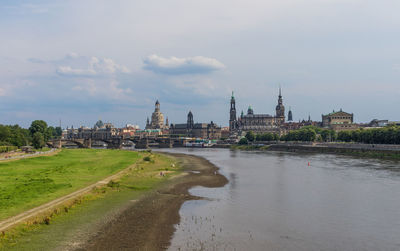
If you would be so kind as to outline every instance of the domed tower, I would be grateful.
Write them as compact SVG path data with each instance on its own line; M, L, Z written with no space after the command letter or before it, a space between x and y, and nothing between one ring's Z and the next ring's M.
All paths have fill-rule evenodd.
M253 115L254 113L254 112L251 106L249 106L248 109L247 114L249 115Z
M233 90L232 93L230 104L230 112L229 129L231 131L235 131L233 130L237 129L236 108L235 107L235 100Z
M278 124L281 124L285 122L285 109L283 103L283 101L281 93L281 88L279 88L278 105L276 107L276 120Z
M191 129L195 126L194 125L193 115L191 111L190 110L187 116L187 129Z
M160 104L158 100L157 100L155 104L155 112L157 112L158 111L159 113L160 109Z
M157 100L155 104L155 111L152 113L150 125L149 123L147 127L146 125L146 129L165 129L166 127L164 123L164 115L161 113L160 108L160 104L158 100Z

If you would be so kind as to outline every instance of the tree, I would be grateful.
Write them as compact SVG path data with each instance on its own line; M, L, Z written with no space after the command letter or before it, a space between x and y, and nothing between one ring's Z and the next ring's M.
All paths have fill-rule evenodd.
M55 129L56 135L54 136L61 137L62 135L62 128L60 127L56 127Z
M2 142L6 145L11 143L9 141L11 135L11 131L9 127L8 126L0 125L0 142Z
M255 135L252 131L248 131L245 136L246 137L248 141L253 142L255 139Z
M30 131L32 136L37 132L39 132L43 134L43 136L46 132L47 128L47 123L45 121L41 120L36 120L32 122L30 127L29 128Z
M326 129L322 130L320 134L323 141L325 141L325 142L329 140L330 138L330 131Z
M240 145L247 145L248 143L248 141L246 137L242 138L241 138L238 143Z
M56 131L54 127L53 126L49 126L46 130L45 138L50 139L54 138L55 136L56 138Z
M338 134L338 140L346 142L350 142L352 139L352 133L349 131L340 131Z
M44 147L45 143L43 134L40 132L35 132L33 135L32 143L34 147L34 148L38 149Z

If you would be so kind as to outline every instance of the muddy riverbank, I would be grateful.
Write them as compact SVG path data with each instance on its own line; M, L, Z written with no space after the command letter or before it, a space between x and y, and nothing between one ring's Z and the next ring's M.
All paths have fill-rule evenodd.
M100 228L89 240L75 249L78 250L160 250L168 248L175 229L173 224L178 224L180 219L179 211L183 203L188 200L199 199L189 194L188 190L194 186L215 187L222 187L229 181L222 175L218 173L218 168L204 158L182 154L169 154L175 157L182 167L186 174L175 178L163 186L145 196L128 208L123 211L113 219Z

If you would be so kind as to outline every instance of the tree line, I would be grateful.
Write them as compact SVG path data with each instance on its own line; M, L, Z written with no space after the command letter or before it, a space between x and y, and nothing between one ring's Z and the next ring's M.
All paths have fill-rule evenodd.
M338 133L338 140L345 142L353 142L371 144L400 144L400 126L388 126L383 128L365 129L359 129L352 131L342 131Z
M34 120L28 129L20 127L19 125L0 125L0 146L10 146L19 147L32 145L34 147L38 149L44 147L47 141L54 138L61 136L62 132L61 127L48 126L46 122L42 120ZM3 148L6 149L15 149L13 148Z
M299 129L290 131L286 134L281 136L277 134L270 133L256 134L251 131L247 132L244 138L239 141L239 144L248 144L249 142L262 141L271 141L275 140L286 141L301 141L312 142L316 141L321 142L350 142L372 144L400 144L400 126L388 126L383 128L367 129L362 128L351 131L341 131L337 134L334 130L310 126L306 126Z

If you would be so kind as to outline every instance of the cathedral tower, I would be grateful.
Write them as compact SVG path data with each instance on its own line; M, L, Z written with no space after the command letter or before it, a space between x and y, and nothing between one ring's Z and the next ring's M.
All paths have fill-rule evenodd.
M293 117L292 112L290 106L289 108L288 117L288 121L293 121Z
M277 123L280 124L284 123L285 121L285 109L283 103L283 101L281 93L281 88L279 88L278 105L276 107L276 115Z
M232 131L237 129L236 109L235 106L235 100L233 90L232 93L230 104L230 115L229 126L229 130Z
M191 111L190 110L187 116L187 129L191 129L195 126L194 125L193 115Z

